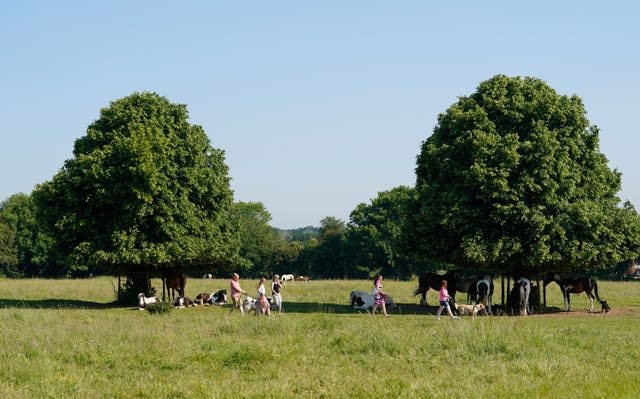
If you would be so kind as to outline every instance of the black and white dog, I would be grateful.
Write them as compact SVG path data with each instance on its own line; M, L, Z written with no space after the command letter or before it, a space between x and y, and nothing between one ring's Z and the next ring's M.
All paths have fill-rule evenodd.
M219 290L211 294L210 293L209 302L212 305L225 305L227 302L227 290L222 289L224 290Z
M147 305L155 303L160 303L163 301L159 298L154 296L155 297L147 297L146 298L145 293L139 293L138 298L138 303L140 311L145 309Z
M183 296L176 297L174 301L174 307L177 308L184 308L189 307L196 306L195 302L189 297Z

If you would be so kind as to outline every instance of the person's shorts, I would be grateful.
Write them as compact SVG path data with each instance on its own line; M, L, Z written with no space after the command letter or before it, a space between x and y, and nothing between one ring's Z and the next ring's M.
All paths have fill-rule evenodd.
M449 302L447 301L440 301L440 305L443 306L447 307L449 306Z
M232 297L233 305L236 307L240 307L242 304L241 297L234 297L233 299Z

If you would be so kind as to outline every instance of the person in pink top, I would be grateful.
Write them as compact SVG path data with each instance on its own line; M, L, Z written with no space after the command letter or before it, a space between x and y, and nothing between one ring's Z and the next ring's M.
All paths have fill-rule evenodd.
M244 314L244 310L242 306L241 295L247 293L241 287L239 281L239 276L237 273L233 273L230 282L230 293L232 300L233 304L230 310L229 314L231 314L235 308L239 309L242 314Z
M458 319L458 317L454 316L451 310L449 302L450 296L447 289L447 280L442 280L441 284L441 288L439 292L439 296L440 306L437 312L436 320L440 320L440 315L445 306L447 310L452 319Z
M385 301L387 295L382 288L382 280L383 278L381 274L378 274L374 280L372 292L374 296L374 304L372 309L371 316L374 316L378 307L381 307L384 315L389 316L387 313Z

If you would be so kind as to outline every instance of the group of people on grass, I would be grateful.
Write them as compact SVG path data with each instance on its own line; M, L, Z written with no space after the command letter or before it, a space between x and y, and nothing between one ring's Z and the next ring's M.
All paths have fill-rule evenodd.
M233 273L230 282L230 293L233 305L231 308L229 313L233 312L234 309L239 309L242 314L244 314L244 307L240 296L248 293L240 286L238 273ZM265 286L267 278L263 276L258 285L258 295L256 301L256 306L262 314L270 315L271 305L268 300ZM271 283L271 297L273 306L278 309L280 314L282 310L282 299L280 291L282 285L280 281L279 275L275 274Z
M387 312L385 302L387 295L383 290L382 281L384 277L378 273L374 279L372 293L374 301L370 316L374 316L378 308L380 307L384 316L389 316ZM241 298L242 294L248 294L241 287L239 281L239 274L233 273L230 282L230 292L233 304L229 313L233 312L234 309L239 309L242 314L244 314L244 309ZM436 320L440 320L440 315L445 308L452 319L459 319L452 312L450 305L450 301L451 297L447 291L447 280L442 280L439 296L440 305L436 315ZM260 310L262 314L270 315L270 310L271 306L267 298L265 285L268 278L263 276L258 285L258 296L256 305ZM271 290L272 302L281 314L282 304L282 299L280 291L282 285L280 281L279 275L275 274L271 283Z

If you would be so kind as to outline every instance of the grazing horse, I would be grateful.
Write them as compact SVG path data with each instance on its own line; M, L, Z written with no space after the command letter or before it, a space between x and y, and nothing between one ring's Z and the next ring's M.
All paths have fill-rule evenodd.
M294 276L293 274L283 274L280 279L283 286L285 282L291 282L293 283L295 281Z
M420 275L418 278L419 287L413 293L414 297L419 294L421 295L420 305L424 306L428 305L426 299L426 295L429 289L432 289L436 291L440 291L442 284L442 280L447 281L447 289L451 297L455 298L456 286L456 281L459 276L459 272L447 272L446 274L442 275L430 272L427 272Z
M474 275L467 277L462 277L459 272L455 282L455 287L457 292L467 292L467 304L471 304L475 301L477 301L477 291L475 287L478 281L484 277L483 275Z
M558 273L550 273L545 276L544 286L552 282L556 282L559 286L563 295L564 303L564 311L570 311L570 294L573 293L578 294L584 292L590 300L589 312L593 311L594 303L594 299L597 299L599 303L603 302L599 297L597 283L590 277L571 277L561 278Z
M494 290L494 285L492 275L484 275L473 284L469 287L468 294L468 302L474 301L478 304L484 304L485 313L487 312L492 315L492 297Z
M187 277L184 274L171 270L164 273L163 276L164 283L163 290L163 297L164 295L164 285L167 289L167 295L170 301L175 298L175 291L177 290L180 297L184 296Z

